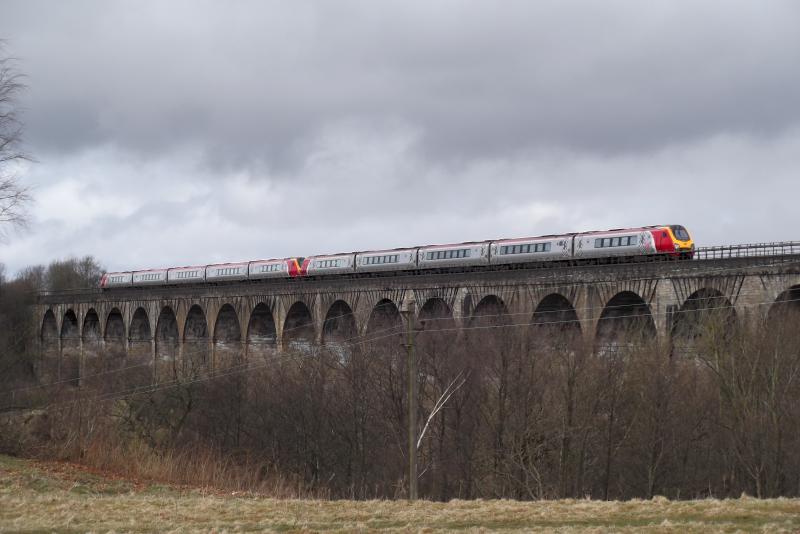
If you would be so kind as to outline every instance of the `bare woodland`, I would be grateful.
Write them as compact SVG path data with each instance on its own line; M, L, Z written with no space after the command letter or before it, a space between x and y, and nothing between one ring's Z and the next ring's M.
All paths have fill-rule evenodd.
M586 347L577 325L558 312L532 325L516 324L491 300L462 331L452 329L452 319L434 304L422 310L416 334L419 406L419 485L421 497L438 500L484 498L548 499L564 497L588 497L600 499L725 497L746 494L760 497L797 496L800 491L800 403L800 342L798 305L788 296L763 316L741 321L711 299L687 307L673 325L673 339L662 346L655 342L646 321L627 321L609 345ZM131 348L127 354L108 346L90 358L80 389L68 382L34 391L49 412L37 428L39 453L74 458L98 466L130 472L244 489L336 498L398 498L406 495L407 381L403 327L395 308L373 317L375 335L353 342L335 342L319 347L297 343L278 353L270 343L244 348L240 342L221 343L216 351L219 364L211 371L207 343L183 350L182 359L169 347L161 347L155 369Z

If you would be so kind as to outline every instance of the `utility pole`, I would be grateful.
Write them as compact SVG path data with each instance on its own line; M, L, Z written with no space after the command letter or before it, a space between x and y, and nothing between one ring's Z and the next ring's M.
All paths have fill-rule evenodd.
M406 342L408 375L408 447L409 469L409 492L408 497L410 501L415 501L417 497L417 384L417 363L415 358L414 345L415 300L412 296L403 302L402 313L406 320L407 334Z

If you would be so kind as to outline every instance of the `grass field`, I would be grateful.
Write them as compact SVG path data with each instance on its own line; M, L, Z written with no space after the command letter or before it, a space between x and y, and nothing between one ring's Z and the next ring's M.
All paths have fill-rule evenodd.
M800 499L759 500L748 498L732 500L670 501L661 497L647 501L609 502L569 500L543 502L489 501L452 501L447 503L388 501L339 501L281 500L249 495L233 495L207 489L174 487L150 482L125 480L111 475L91 472L70 464L31 461L0 456L0 532L208 532L270 531L281 532L367 532L383 530L404 532L481 531L525 532L536 531L576 532L800 532Z

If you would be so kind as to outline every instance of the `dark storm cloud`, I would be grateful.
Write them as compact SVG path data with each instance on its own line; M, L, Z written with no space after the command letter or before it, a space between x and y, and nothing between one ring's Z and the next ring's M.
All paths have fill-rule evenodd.
M261 165L271 169L297 166L320 127L346 119L378 123L397 121L419 128L422 153L432 160L501 156L546 145L605 154L650 149L680 140L730 132L773 135L799 122L800 107L794 105L800 90L800 5L795 2L744 3L730 2L395 2L169 2L6 2L0 30L23 55L36 90L31 96L30 122L43 151L67 152L108 142L151 158L191 144L203 148L209 162L231 167Z
M534 2L179 1L159 2L6 0L0 8L0 33L28 76L30 90L25 99L28 146L39 162L17 170L26 183L36 185L31 230L0 246L0 258L10 270L67 255L94 254L113 269L296 255L663 223L685 223L701 244L798 239L795 199L800 192L800 4L794 1Z

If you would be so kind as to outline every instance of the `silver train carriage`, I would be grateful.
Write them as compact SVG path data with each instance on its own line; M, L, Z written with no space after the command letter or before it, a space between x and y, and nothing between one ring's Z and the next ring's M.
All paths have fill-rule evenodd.
M316 275L337 274L352 273L355 269L355 253L350 253L346 254L341 254L307 257L304 262L305 273L312 276Z
M239 262L237 263L229 263L213 264L206 266L205 275L207 282L230 281L235 281L246 280L248 277L248 262Z
M296 259L271 259L269 260L261 260L253 261L248 264L248 279L283 278L290 277L290 266L296 265Z
M189 283L196 283L205 281L206 266L187 266L185 267L172 268L168 270L166 282L170 284Z
M573 258L598 258L622 256L635 256L657 254L656 244L650 229L640 228L638 229L623 229L598 232L592 232L577 234L574 239Z
M525 263L530 262L567 260L572 257L573 235L558 235L551 236L497 240L491 243L491 251L490 264L496 264Z
M133 272L113 272L102 275L100 286L101 288L108 287L116 287L131 286L133 281L132 278Z
M167 281L168 269L150 269L152 270L134 271L132 274L132 285L164 285Z
M404 249L396 249L377 251L360 252L356 254L355 272L372 272L398 270L414 270L417 266L417 258L418 248L406 248Z
M489 265L490 241L482 242L470 242L454 244L440 245L435 245L418 248L418 268L422 269L435 268Z

